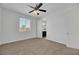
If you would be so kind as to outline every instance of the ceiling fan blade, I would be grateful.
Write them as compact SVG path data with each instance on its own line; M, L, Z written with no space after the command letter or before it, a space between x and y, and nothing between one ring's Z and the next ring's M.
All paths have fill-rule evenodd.
M40 2L36 9L38 9L44 4L41 3Z
M46 10L40 9L39 10L39 11L46 12Z
M37 3L36 5L36 9L38 7Z
M35 7L28 5L30 7L34 9L35 9Z
M31 13L35 10L33 10L28 13Z

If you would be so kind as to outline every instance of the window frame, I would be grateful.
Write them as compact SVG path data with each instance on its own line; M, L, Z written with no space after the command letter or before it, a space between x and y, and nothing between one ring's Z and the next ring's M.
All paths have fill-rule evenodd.
M29 18L23 17L19 17L19 32L27 32L31 31L31 20ZM26 20L25 24L26 22L27 25L27 20L30 24L29 25L29 28L26 24L25 27L26 28L21 28L21 23L20 22L21 18L25 19L24 22Z

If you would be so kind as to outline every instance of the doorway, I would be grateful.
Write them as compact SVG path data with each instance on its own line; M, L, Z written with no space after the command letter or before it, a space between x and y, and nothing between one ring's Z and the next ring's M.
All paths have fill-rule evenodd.
M47 32L46 31L42 31L42 38L46 38L47 34Z

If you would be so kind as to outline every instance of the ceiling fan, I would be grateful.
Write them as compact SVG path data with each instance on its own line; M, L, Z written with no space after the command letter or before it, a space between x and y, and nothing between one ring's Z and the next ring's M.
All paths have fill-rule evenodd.
M31 13L37 11L46 12L46 10L42 9L39 8L42 7L43 3L39 3L37 6L37 3L35 7L27 5L33 9L33 10L28 13ZM37 12L37 15L39 15L39 12Z

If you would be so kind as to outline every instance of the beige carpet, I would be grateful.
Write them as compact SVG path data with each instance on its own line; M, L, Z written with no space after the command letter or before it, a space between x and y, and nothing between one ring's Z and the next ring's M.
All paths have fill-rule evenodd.
M44 39L40 39L39 37L39 39L37 38L35 39L30 39L16 42L5 44L0 46L0 55L79 55L79 50L66 47L64 44L62 44L55 42Z

